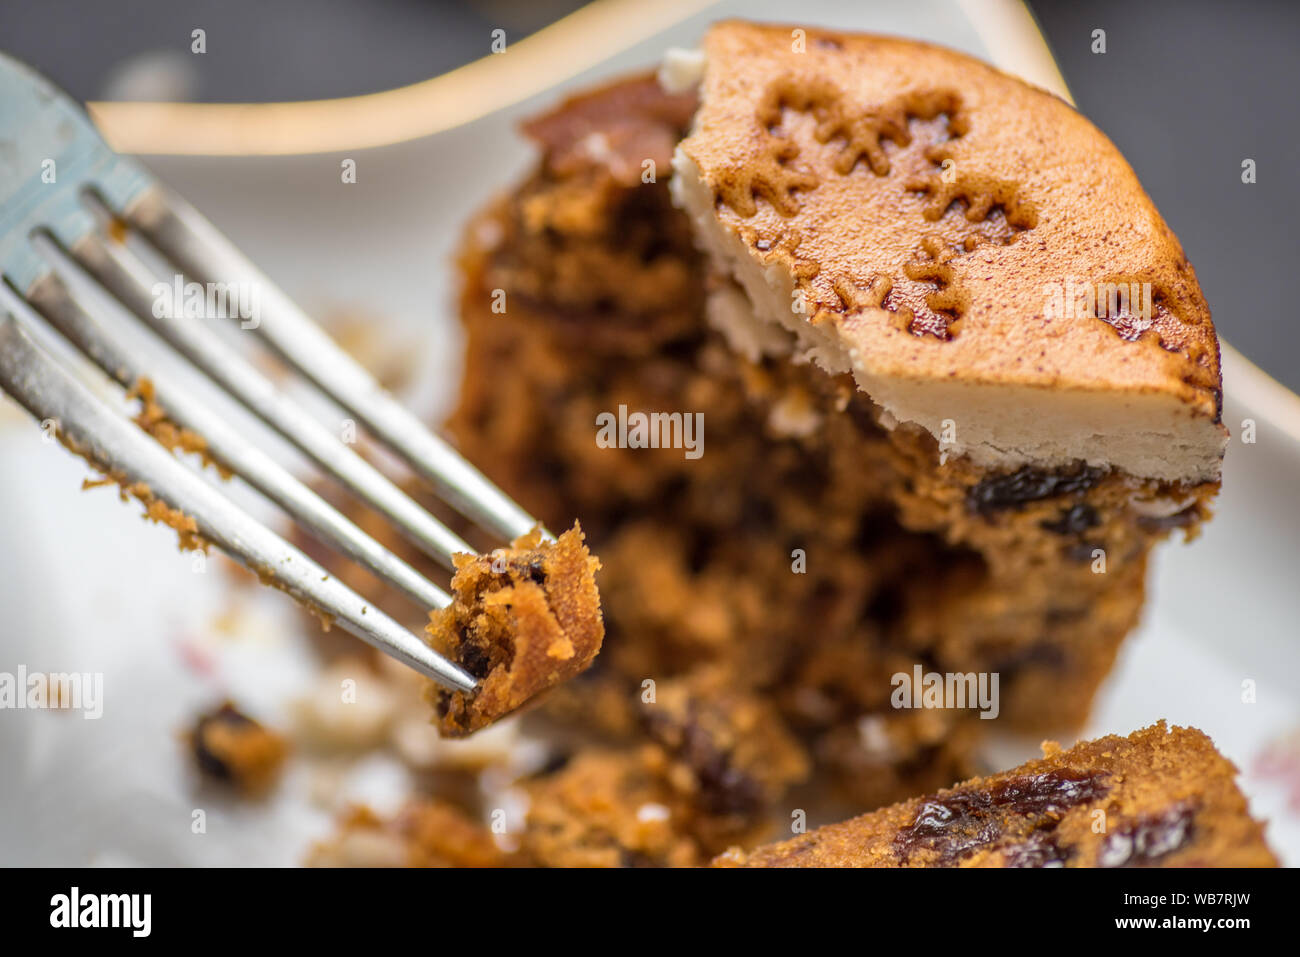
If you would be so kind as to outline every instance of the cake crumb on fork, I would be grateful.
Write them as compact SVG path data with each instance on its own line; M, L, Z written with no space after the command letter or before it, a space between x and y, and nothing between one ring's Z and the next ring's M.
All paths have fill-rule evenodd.
M514 540L509 547L484 555L458 555L452 585L453 602L449 607L431 612L426 632L433 648L480 680L474 693L454 691L429 683L428 696L435 707L437 727L445 737L463 737L520 708L539 694L585 670L599 651L605 634L594 576L601 564L587 549L578 523L553 542L544 542L540 527Z

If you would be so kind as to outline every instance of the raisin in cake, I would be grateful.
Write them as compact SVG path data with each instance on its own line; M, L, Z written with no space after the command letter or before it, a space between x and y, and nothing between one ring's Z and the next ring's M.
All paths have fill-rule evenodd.
M1217 752L1207 736L1193 728L1167 728L1163 722L1126 737L1110 736L1062 750L1053 741L1044 744L1044 758L1003 773L971 781L747 853L736 848L714 861L718 866L801 867L1265 867L1278 865L1234 780L1237 769Z

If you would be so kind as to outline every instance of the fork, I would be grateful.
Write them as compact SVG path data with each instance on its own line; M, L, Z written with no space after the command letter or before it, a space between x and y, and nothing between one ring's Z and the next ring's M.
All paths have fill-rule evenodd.
M471 692L477 681L253 517L121 412L122 391L146 389L172 423L201 437L211 460L274 502L318 540L341 550L427 610L448 606L449 595L355 525L194 394L182 373L196 369L359 498L378 510L418 549L451 570L453 553L475 551L260 371L224 331L188 314L177 297L158 294L158 283L194 283L218 296L240 290L257 290L261 309L240 324L427 481L445 503L493 535L513 539L540 524L410 413L189 204L103 141L78 103L27 66L0 53L0 386L66 445L126 489L134 487L194 520L200 538L368 643L446 687ZM154 359L123 341L126 330L101 321L113 302L163 343ZM91 363L69 360L78 352Z

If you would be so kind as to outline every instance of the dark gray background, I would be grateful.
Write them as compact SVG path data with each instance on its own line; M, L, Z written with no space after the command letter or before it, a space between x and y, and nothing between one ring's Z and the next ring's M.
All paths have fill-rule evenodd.
M1300 144L1295 97L1300 81L1300 3L1272 0L1217 2L1206 0L1030 1L1082 111L1100 126L1127 156L1195 264L1221 333L1276 378L1300 391L1300 331L1291 300L1297 274L1295 224L1300 221ZM81 99L111 98L140 91L123 65L141 54L186 50L192 28L207 30L210 50L204 58L173 54L173 91L197 100L247 101L316 98L377 91L428 77L484 55L491 29L502 27L513 41L582 4L573 0L6 0L0 6L0 47L35 65ZM1241 184L1242 159L1256 160L1258 183ZM1091 53L1092 30L1106 30L1107 53Z

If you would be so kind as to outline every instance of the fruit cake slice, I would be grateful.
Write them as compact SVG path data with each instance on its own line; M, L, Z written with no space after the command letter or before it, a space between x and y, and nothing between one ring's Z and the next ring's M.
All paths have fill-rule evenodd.
M1121 157L1100 133L1063 103L967 57L919 43L805 30L803 52L794 52L791 29L723 23L705 39L699 98L689 81L673 92L643 75L581 93L524 127L540 153L536 169L471 223L461 257L468 370L450 427L464 452L546 522L577 515L601 559L606 648L588 673L551 696L544 715L632 742L652 737L639 707L645 683L721 674L737 692L769 700L813 766L812 788L834 782L857 807L877 807L972 775L971 750L982 731L1001 722L1042 732L1078 727L1141 608L1149 549L1179 527L1191 535L1210 512L1225 434L1219 421L1217 345L1193 272ZM622 412L703 413L703 455L678 448L608 447L597 440L602 417ZM969 707L898 707L896 679L922 672L998 677L997 721ZM1114 280L1117 311L1100 320L1078 304L1079 290ZM1150 300L1120 297L1120 279L1152 284Z
M1126 737L1110 736L1062 750L1054 741L1043 744L1044 757L998 775L981 778L746 853L736 848L715 859L714 865L760 867L1266 867L1278 865L1234 780L1237 770L1201 731L1188 728L1167 729L1164 721Z

